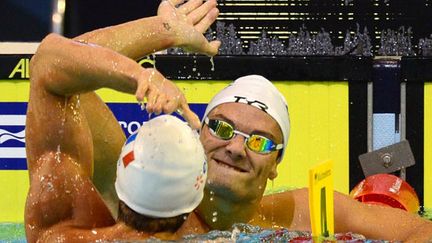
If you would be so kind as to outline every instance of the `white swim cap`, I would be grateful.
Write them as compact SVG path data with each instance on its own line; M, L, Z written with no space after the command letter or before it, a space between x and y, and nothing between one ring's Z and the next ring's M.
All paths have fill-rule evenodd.
M267 79L259 75L247 75L249 76L244 76L237 79L224 89L214 96L214 97L209 103L204 114L203 122L212 109L221 104L235 102L249 104L267 113L276 120L283 134L283 142L284 146L279 161L281 161L285 152L290 132L290 123L287 103L284 97L276 87Z
M198 133L190 128L186 123L171 115L161 115L147 122L134 134L129 137L126 141L117 164L117 175L115 186L119 199L136 212L147 216L162 218L172 217L191 212L196 208L203 198L203 190L207 176L207 165L203 147L200 142Z

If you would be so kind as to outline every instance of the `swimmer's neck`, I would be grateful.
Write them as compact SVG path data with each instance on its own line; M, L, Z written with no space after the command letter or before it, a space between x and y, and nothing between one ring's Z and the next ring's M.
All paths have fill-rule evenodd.
M152 233L144 231L137 230L132 227L127 225L126 223L122 221L118 221L114 227L112 228L113 232L119 232L118 235L121 235L120 239L136 240L140 240L152 237L155 237L161 240L175 240L177 239L177 235L175 233L171 232L160 232Z
M201 203L198 207L196 211L199 216L208 226L210 230L229 230L233 224L238 223L248 223L254 218L255 218L259 208L261 198L253 201L245 202L235 202L228 200L226 200L222 197L218 197L216 194L211 197L205 197Z

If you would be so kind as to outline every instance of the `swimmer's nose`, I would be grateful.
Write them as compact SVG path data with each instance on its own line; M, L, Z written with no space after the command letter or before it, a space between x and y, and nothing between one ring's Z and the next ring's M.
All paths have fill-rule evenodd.
M233 138L229 140L228 144L226 146L227 151L234 157L245 157L246 155L245 137L239 134L236 134Z

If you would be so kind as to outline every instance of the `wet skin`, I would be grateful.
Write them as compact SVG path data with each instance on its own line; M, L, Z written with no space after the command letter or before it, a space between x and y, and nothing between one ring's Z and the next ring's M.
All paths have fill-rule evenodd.
M203 201L195 212L195 220L200 223L202 231L213 229L229 229L233 223L243 222L264 227L284 227L292 230L311 231L310 223L307 188L288 191L266 196L262 196L267 180L275 179L277 175L277 152L266 155L256 154L245 147L243 137L238 135L232 139L227 141L221 140L213 136L205 124L202 129L201 137L209 162L208 180ZM335 232L353 232L362 234L371 239L400 240L411 242L424 242L432 237L432 223L413 214L394 208L369 205L357 202L345 194L335 192ZM278 143L282 143L282 136L276 122L267 114L257 108L237 103L229 103L218 106L209 114L209 118L216 118L224 120L232 124L238 130L247 134L254 132L261 132Z
M183 46L187 49L211 55L217 54L218 42L207 43L202 34L217 16L216 2L210 0L203 3L198 0L190 0L178 10L182 13L173 15L166 2L159 16L84 34L76 39L99 45L106 48L93 47L51 35L43 44L31 62L31 77L30 96L26 128L27 159L30 176L30 185L25 214L27 238L29 242L44 239L70 236L71 242L88 241L116 235L123 239L131 231L130 240L141 235L117 224L111 228L106 226L114 222L107 205L116 205L112 189L118 155L125 138L117 121L102 101L91 92L101 87L107 87L136 95L138 99L143 97L142 80L149 80L149 73L144 73L133 60L158 50L173 46ZM203 201L196 212L186 221L180 234L192 232L202 233L212 229L226 229L236 222L246 222L265 227L276 225L298 230L310 230L308 208L307 189L294 190L264 197L261 195L267 179L273 179L277 174L276 155L257 155L244 149L242 136L237 136L231 141L220 141L210 137L204 125L202 139L210 159L209 184ZM424 242L432 237L432 224L402 210L365 205L354 201L345 195L335 193L335 227L337 232L356 232L372 239L384 239L411 240L415 242ZM282 137L268 117L257 123L250 121L261 120L259 111L241 107L236 114L233 108L225 108L226 118L231 120L238 130L249 133L256 129L269 132L276 140ZM159 96L153 95L153 112L164 111L154 98ZM99 227L97 236L90 230L94 227ZM174 17L187 14L186 21ZM102 200L94 185L98 188L106 200ZM98 83L105 80L117 81L110 83ZM171 32L176 32L177 38L172 38ZM182 0L172 0L175 5ZM213 221L215 211L218 219Z
M72 40L53 34L48 35L41 43L30 64L30 95L27 114L26 129L26 148L30 182L30 187L26 203L25 214L26 235L28 242L60 240L64 242L87 242L97 240L128 239L140 239L147 238L148 234L137 231L121 223L115 223L117 199L114 189L114 184L116 165L125 137L118 122L105 104L93 91L104 87L131 94L131 101L134 97L140 102L147 100L147 113L169 113L181 108L184 117L194 127L200 126L197 117L189 108L183 94L173 83L166 79L156 70L143 68L133 60L159 50L174 46L181 46L192 51L210 55L216 55L220 42L216 41L208 42L202 34L218 16L215 0L206 1L192 0L175 8L174 5L181 4L183 0L171 0L172 4L167 1L162 2L158 10L158 16L138 20L87 33ZM163 234L163 238L170 238L171 234Z
M279 152L275 151L268 154L259 154L248 149L245 144L245 138L239 134L229 140L221 140L210 133L208 126L204 125L201 132L201 140L204 146L208 160L209 170L204 199L196 212L203 218L210 228L227 229L235 222L243 222L268 227L279 223L274 213L281 206L294 204L295 197L288 192L283 198L278 199L278 195L262 198L268 179L273 180L277 177L278 156ZM241 103L226 103L218 106L211 111L208 116L211 119L220 119L230 123L235 129L248 134L256 133L268 137L276 143L282 143L283 137L280 128L275 120L269 115L252 106ZM279 216L285 223L279 225L284 226L293 220L293 211L287 207ZM303 219L308 219L306 212L297 212L304 215Z
M245 145L245 138L239 134L228 140L223 140L218 138L211 134L207 125L204 125L201 134L201 140L204 146L208 160L209 172L207 186L207 190L213 192L218 195L229 198L234 202L252 201L261 199L263 193L268 179L274 179L277 175L276 169L278 152L276 151L266 154L259 154L248 149ZM263 112L255 112L256 108L252 106L240 103L228 103L216 107L209 115L209 119L221 119L233 125L235 129L248 134L259 134L267 137L278 143L282 143L282 134L276 121L267 114Z

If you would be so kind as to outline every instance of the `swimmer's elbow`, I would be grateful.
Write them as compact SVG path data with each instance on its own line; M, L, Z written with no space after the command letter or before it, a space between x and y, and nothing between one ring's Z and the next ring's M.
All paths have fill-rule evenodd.
M56 83L63 78L59 69L58 62L62 57L66 55L65 52L67 48L67 39L57 34L52 33L46 36L41 42L38 48L33 56L30 61L30 65L29 69L30 75L30 83L35 86L44 87L48 90L52 90L49 87Z
M54 49L54 43L58 42L60 38L60 36L52 33L48 35L42 40L35 53L32 57L30 61L29 71L30 73L30 78L31 82L41 80L42 75L47 72L49 68L49 55L50 57L49 51L50 49Z
M51 33L44 38L39 45L35 53L31 59L30 62L30 68L35 67L37 67L39 63L44 61L47 54L51 50L55 49L57 44L60 42L63 37L57 34Z

